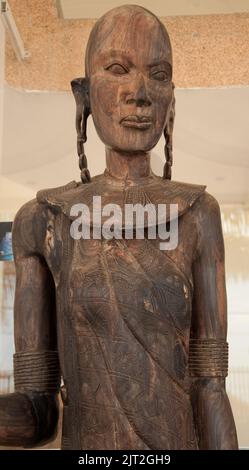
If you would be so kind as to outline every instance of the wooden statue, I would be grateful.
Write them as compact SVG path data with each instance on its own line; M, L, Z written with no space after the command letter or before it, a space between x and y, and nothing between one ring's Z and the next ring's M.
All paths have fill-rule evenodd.
M58 415L58 392L62 395L63 411L62 449L237 449L236 429L225 387L228 357L223 237L218 202L201 186L171 181L172 153L172 136L174 117L174 87L172 81L172 55L170 41L164 26L152 13L138 6L128 5L111 10L97 22L91 33L86 52L86 78L73 80L72 85L77 107L76 121L81 182L72 182L62 187L39 191L36 198L23 206L15 216L13 234L17 281L15 297L15 347L14 364L15 392L0 397L0 441L2 445L35 446L52 439L56 430ZM103 205L116 203L124 213L125 204L178 204L178 244L174 250L160 250L160 238L76 239L69 234L73 218L71 209L75 204L84 203L91 209L94 196L101 196ZM87 133L87 118L91 112L99 137L106 146L106 171L91 179L84 150ZM154 175L150 166L150 152L163 133L165 137L165 165L163 177ZM91 232L96 228L92 215L90 222Z

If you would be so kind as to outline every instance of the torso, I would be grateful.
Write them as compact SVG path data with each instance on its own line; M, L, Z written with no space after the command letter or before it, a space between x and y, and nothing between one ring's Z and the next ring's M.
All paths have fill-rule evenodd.
M191 269L197 241L197 232L190 209L179 217L179 242L177 248L171 251L161 251L159 245L160 240L124 240L74 240L68 236L71 221L62 211L55 215L47 208L52 228L45 242L45 257L55 281L57 305L58 339L60 361L68 397L64 407L63 439L62 448L95 449L197 449L189 392L188 354L193 288Z

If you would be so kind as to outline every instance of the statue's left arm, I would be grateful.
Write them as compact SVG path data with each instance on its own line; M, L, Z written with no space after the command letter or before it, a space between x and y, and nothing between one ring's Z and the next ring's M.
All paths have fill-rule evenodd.
M219 206L216 200L206 192L198 203L197 225L198 231L198 242L196 255L192 268L194 284L194 289L189 357L189 367L191 378L191 398L196 432L199 448L208 450L237 449L238 445L234 420L225 387L225 378L227 374L228 362L228 345L226 341L227 329L227 310L224 261L224 246Z
M46 233L47 221L46 214L35 200L28 202L18 211L13 224L13 247L16 270L16 282L14 312L14 331L16 352L14 356L14 372L15 392L0 396L0 445L10 446L33 447L53 439L57 430L58 414L58 393L60 385L60 371L57 344L56 309L54 280L42 252L43 241Z

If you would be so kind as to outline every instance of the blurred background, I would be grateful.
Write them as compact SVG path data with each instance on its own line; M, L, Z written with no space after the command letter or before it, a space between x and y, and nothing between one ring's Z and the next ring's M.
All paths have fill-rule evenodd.
M138 0L133 2L149 9L159 16L167 27L172 42L174 62L174 80L176 87L176 118L174 134L174 157L173 180L207 185L207 190L217 198L221 207L226 254L226 270L228 305L228 339L230 346L229 376L227 380L227 387L235 418L241 449L249 446L249 181L249 0ZM0 394L13 390L12 362L13 346L13 307L15 280L14 262L10 260L11 223L21 204L35 197L37 190L61 185L80 179L76 146L74 99L70 91L70 80L84 75L84 53L89 33L96 19L111 8L128 2L111 0L12 0L0 1L1 8L0 29L0 321ZM88 124L86 151L91 175L101 173L105 167L104 148L97 136L90 117ZM162 139L152 153L152 167L155 173L162 174L164 159ZM49 446L57 449L59 438Z

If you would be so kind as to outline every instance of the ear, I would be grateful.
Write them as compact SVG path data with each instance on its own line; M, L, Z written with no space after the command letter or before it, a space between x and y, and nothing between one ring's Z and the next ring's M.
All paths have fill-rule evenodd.
M80 139L86 142L86 125L87 119L90 113L89 85L89 78L77 78L71 81L71 86L72 90L76 103L76 127L78 139Z

